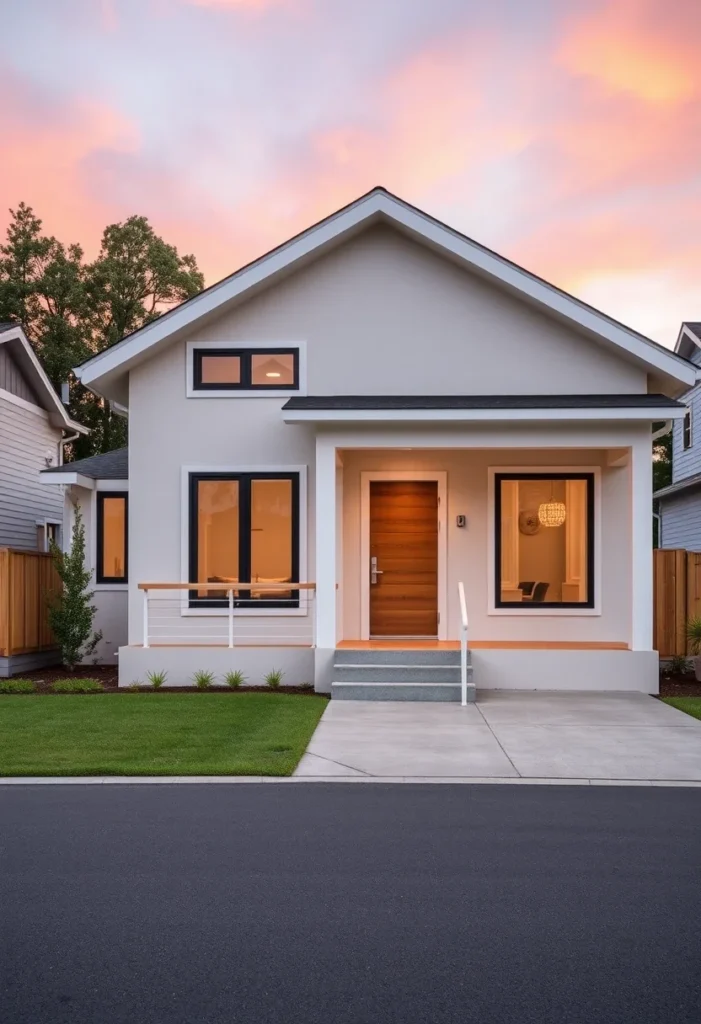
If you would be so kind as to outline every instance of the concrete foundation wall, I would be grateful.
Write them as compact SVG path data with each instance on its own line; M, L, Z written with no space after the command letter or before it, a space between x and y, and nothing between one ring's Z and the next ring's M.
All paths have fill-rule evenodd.
M653 651L597 650L476 650L471 652L475 683L479 697L479 689L586 690L638 691L648 694L657 694L659 690L659 656Z
M199 670L208 670L214 672L216 685L224 685L224 673L241 669L248 679L246 685L265 686L264 675L275 669L281 669L284 673L281 685L295 685L310 684L314 682L314 651L310 648L297 647L245 648L195 647L147 648L126 646L119 649L119 686L127 686L134 682L147 683L146 672L166 670L168 674L166 686L194 686L194 673Z
M60 654L58 650L51 650L5 656L0 656L0 678L6 678L14 676L20 676L24 672L28 672L43 668L56 666L61 664Z

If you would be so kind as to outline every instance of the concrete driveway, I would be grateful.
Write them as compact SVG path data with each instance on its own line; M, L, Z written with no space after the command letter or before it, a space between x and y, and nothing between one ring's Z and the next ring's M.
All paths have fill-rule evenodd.
M701 782L701 723L647 695L632 693L482 691L476 704L464 708L455 704L331 701L295 773L298 778L427 778L499 780L558 780L596 782L639 780L643 782Z

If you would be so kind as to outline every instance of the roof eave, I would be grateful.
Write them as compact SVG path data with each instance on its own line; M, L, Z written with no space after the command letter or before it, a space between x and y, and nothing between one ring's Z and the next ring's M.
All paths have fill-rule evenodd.
M605 422L651 423L683 418L685 411L684 407L661 406L642 408L593 408L483 409L325 409L283 410L283 420L286 424L323 423L433 423L437 424L494 422L522 424L527 423L560 423Z

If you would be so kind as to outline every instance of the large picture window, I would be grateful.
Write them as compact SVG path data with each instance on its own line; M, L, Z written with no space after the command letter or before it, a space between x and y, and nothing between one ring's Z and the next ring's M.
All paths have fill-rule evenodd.
M126 583L128 578L128 495L123 492L111 492L99 491L97 495L97 551L96 582L100 584L111 583Z
M496 573L495 602L496 608L525 607L546 611L553 608L592 608L594 603L594 476L590 473L516 474L495 474L495 567Z
M193 390L204 391L297 390L299 386L299 348L246 349L240 348L225 349L197 348L193 352Z
M236 606L241 607L298 607L299 592L295 590L266 589L265 585L298 582L299 564L299 473L191 474L190 479L190 580L199 583L222 583L222 590L191 590L190 604L217 607L227 605L227 589L234 589ZM238 583L262 584L253 590L238 590L230 585Z

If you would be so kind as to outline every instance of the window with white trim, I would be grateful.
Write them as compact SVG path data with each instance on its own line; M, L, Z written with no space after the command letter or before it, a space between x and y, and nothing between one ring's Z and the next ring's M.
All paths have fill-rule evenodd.
M683 449L686 450L691 448L693 443L692 434L692 411L689 406L685 411L683 422Z
M299 390L299 347L243 348L219 348L204 347L192 349L192 387L195 392L215 392Z

